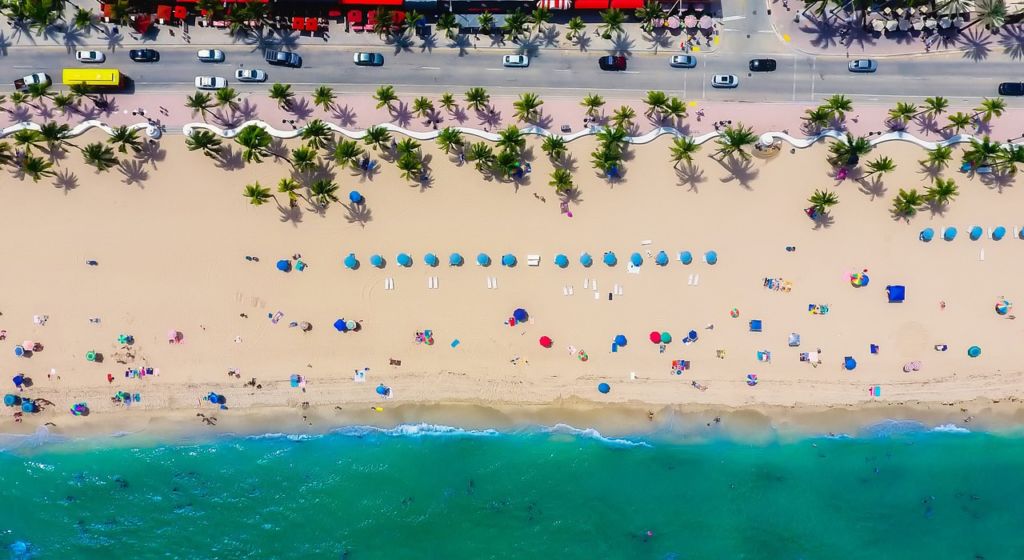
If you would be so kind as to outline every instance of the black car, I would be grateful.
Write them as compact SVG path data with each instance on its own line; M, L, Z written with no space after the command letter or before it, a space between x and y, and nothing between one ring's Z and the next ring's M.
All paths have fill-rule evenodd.
M626 70L627 64L627 59L623 56L603 56L598 59L599 66L601 70L612 71L622 71Z
M132 61L137 62L155 62L159 61L160 56L158 51L146 48L148 49L133 49L129 51L129 56Z
M775 71L777 66L776 60L772 59L754 59L749 61L749 70L752 72L768 72Z
M265 51L265 58L266 62L272 65L293 67L298 68L302 66L302 60L301 56L293 52L279 51L269 49Z
M1024 83L1016 82L1005 82L999 84L998 89L999 95L1010 96L1024 96Z

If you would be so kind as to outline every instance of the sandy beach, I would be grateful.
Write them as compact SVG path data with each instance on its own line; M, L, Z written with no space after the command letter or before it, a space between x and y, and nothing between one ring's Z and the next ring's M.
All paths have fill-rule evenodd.
M130 183L119 173L97 174L72 150L60 164L60 179L34 183L4 174L0 215L8 273L0 277L3 341L0 368L32 378L22 395L47 399L55 405L2 431L29 432L50 421L61 431L115 425L128 432L154 418L179 418L194 426L196 412L251 419L260 412L304 415L303 402L325 420L334 407L357 408L372 422L371 405L384 408L388 423L413 418L390 416L397 406L459 404L493 407L588 408L613 403L647 421L642 410L747 408L770 412L787 407L880 410L906 403L922 403L906 410L938 410L936 421L981 411L1003 400L994 423L1019 421L1014 398L1022 390L1020 324L994 312L996 299L1018 300L1019 240L967 240L967 226L1021 228L1021 194L1009 184L1001 189L950 170L962 194L945 210L896 221L888 211L896 190L930 184L916 163L924 152L909 145L884 144L871 153L891 156L899 167L872 190L853 180L835 184L823 145L726 170L705 146L687 171L677 172L668 158L668 139L629 149L624 179L612 184L595 175L588 162L595 141L585 138L570 145L579 192L566 216L548 179L552 166L532 138L527 145L534 171L520 184L486 180L470 165L458 166L431 144L423 146L434 179L429 188L408 184L389 163L371 180L341 169L336 174L340 197L357 188L368 200L361 212L336 202L320 216L304 200L289 210L285 198L254 208L241 195L243 186L257 180L271 188L291 171L286 163L269 161L226 171L209 158L186 150L181 136L168 135ZM818 188L833 188L841 198L826 226L803 215L808 195ZM919 242L921 228L958 226L962 233L954 242ZM274 262L299 254L308 268L279 273ZM890 305L884 291L889 283L907 286L906 302ZM129 363L118 363L120 333L134 336ZM28 339L43 346L29 358L15 357L13 347ZM647 339L651 330L673 333L664 353ZM109 399L120 390L142 397L127 410ZM359 332L338 333L331 324L342 317L360 322ZM201 398L212 390L225 396L229 410L221 411ZM764 277L783 278L793 286L789 292L765 289ZM515 308L528 309L531 320L513 327L505 324ZM125 368L153 367L160 375L125 379ZM71 419L67 407L85 400L93 414ZM867 269L871 285L853 288L848 275ZM819 367L798 360L799 352L822 350ZM645 258L638 274L628 272L626 264L634 251ZM347 270L341 262L350 251L362 261L359 270ZM601 265L601 255L610 249L618 254L618 267ZM394 257L403 250L414 258L411 268L398 267ZM464 267L445 266L453 250L467 257ZM662 249L672 257L667 267L655 266L653 256ZM431 329L436 344L419 344L413 335ZM379 401L373 389L384 382L394 398ZM675 376L670 362L687 359L691 369ZM514 269L498 264L505 252L519 258ZM442 258L436 269L422 263L427 251ZM305 390L289 386L291 373L305 377ZM488 268L475 266L480 251L496 261ZM383 270L369 266L374 252L388 260ZM584 250L598 261L589 269L578 264ZM828 305L828 315L809 314L808 304ZM709 249L720 256L715 266L700 262ZM799 349L786 346L790 332L802 335ZM675 256L688 249L696 258L685 266ZM570 258L565 270L551 262L561 252ZM763 320L763 333L748 332L751 319ZM841 368L845 355L857 359L855 371ZM291 321L312 323L310 333L288 326ZM610 352L619 333L629 338L626 346ZM182 333L181 344L168 344L170 329ZM353 373L368 367L365 383L353 382ZM921 369L905 374L902 365L920 360ZM85 360L89 350L102 354L102 364ZM700 336L693 344L680 343L691 329ZM977 359L966 356L972 344L984 349ZM554 339L550 350L537 343L542 335ZM526 265L530 254L541 255L540 266ZM601 381L612 385L608 395L596 391ZM771 362L757 360L761 350L771 351ZM45 326L33 323L34 315L47 315ZM569 347L587 352L585 363ZM81 143L104 138L92 132ZM245 386L254 377L261 389Z

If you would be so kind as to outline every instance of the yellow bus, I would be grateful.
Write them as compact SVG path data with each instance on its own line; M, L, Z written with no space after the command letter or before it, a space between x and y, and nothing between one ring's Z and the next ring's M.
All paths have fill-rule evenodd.
M94 87L109 88L117 88L123 86L123 78L119 70L115 69L93 68L65 68L62 72L62 80L64 85L68 86L77 84L81 84Z

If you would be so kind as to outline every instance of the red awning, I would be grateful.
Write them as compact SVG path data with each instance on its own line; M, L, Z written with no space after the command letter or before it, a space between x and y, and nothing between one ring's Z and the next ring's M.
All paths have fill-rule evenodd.
M619 9L640 9L643 5L643 0L611 0L611 7Z
M303 18L298 16L292 17L292 22L291 26L292 30L296 30L301 31L303 28Z
M405 20L407 14L403 11L393 11L392 14L392 23L397 26L402 24Z
M346 5L356 5L379 6L401 6L405 0L341 0L341 4Z
M109 4L102 4L101 7L102 14L106 17L110 17L112 8L113 7Z
M149 29L152 25L153 21L150 15L146 14L144 15L140 15L135 18L133 22L133 27L137 32L141 34L145 34Z
M317 18L305 18L305 31L311 32L315 32L319 30L319 23Z
M601 10L609 8L609 0L575 0L574 5L574 9L596 9Z
M185 19L187 16L187 8L184 6L174 6L174 17L178 19Z
M167 21L172 19L172 10L171 6L165 5L157 5L156 16L158 19Z
M537 5L538 8L545 8L551 10L566 10L571 8L572 2L571 0L538 0Z
M360 10L349 10L347 13L347 19L350 24L361 24L363 20L362 13Z
M330 9L329 11L328 9L328 17L340 17L342 14L341 10L334 9Z

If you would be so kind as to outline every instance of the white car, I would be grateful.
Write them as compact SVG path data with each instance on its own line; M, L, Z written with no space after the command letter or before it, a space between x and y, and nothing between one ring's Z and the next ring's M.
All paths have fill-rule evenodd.
M227 85L226 79L221 77L207 76L199 76L195 78L195 88L202 90L215 90L225 88Z
M525 55L504 55L502 61L504 67L529 67L529 56Z
M871 73L877 71L877 65L876 61L869 59L859 59L851 61L848 65L849 72L862 73Z
M263 70L257 69L237 69L235 73L235 78L241 82L263 82L267 80L267 75Z
M672 55L669 61L670 66L674 68L694 68L697 64L697 60L695 56L689 55Z
M727 74L714 74L712 80L712 87L717 88L736 88L739 82L737 77L735 75Z
M197 57L199 61L204 62L219 63L225 61L225 55L223 51L216 49L204 49L197 52Z
M84 63L101 63L105 62L105 53L95 50L77 50L75 56L77 61Z

